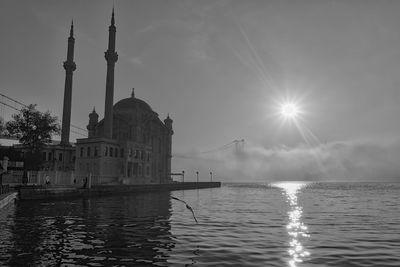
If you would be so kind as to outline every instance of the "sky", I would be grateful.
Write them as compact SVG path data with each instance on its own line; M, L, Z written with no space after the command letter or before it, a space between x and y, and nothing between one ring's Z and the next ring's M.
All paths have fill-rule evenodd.
M396 162L400 160L399 146L400 82L400 1L348 0L246 0L195 1L191 0L114 0L117 34L116 49L119 55L115 70L114 102L129 97L134 87L136 97L145 100L159 115L162 120L169 114L174 121L173 152L173 170L179 171L183 169L192 174L196 170L206 173L213 170L226 180L239 179L238 172L243 176L250 174L257 180L282 174L289 179L301 172L304 177L376 177L383 169L388 171L386 177L400 177ZM72 124L86 129L89 114L94 106L102 119L104 112L106 62L104 58L113 1L45 0L37 1L1 0L0 5L0 21L1 35L0 92L26 104L36 103L41 111L48 110L61 119L65 73L62 64L66 59L67 39L72 18L75 26L75 61L78 69L74 72L72 107ZM279 103L286 99L297 102L303 111L299 123L284 123L277 113ZM245 154L238 155L235 149L204 153L240 139L245 139ZM1 115L7 120L13 111L1 105ZM72 134L72 141L82 136ZM285 167L295 162L290 169Z

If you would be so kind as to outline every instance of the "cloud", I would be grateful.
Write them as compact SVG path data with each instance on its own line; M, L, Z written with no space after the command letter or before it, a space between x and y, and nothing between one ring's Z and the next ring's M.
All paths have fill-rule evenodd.
M207 173L212 170L217 178L224 181L274 181L303 180L322 181L329 180L352 181L363 181L400 180L400 166L396 160L400 157L400 141L384 142L379 142L368 140L362 141L332 142L312 147L302 144L291 148L285 147L265 148L256 145L248 144L242 149L232 149L206 154L192 154L192 158L177 158L173 161L178 166L189 171L198 170L202 173Z
M137 57L132 57L131 59L130 57L130 62L134 64L135 65L142 65L143 63L141 59Z
M230 2L226 0L220 1L206 1L202 2L196 1L177 1L171 8L170 15L153 21L146 25L136 33L143 41L143 38L147 39L154 43L179 47L179 52L185 61L192 62L200 62L214 58L209 55L210 48L213 44L212 40L218 30L215 26L220 19L220 13ZM150 49L153 47L148 44L145 49ZM173 40L169 44L167 40Z

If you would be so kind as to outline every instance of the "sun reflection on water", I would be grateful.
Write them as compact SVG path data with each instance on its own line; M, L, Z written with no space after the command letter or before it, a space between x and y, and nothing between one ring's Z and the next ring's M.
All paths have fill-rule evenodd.
M308 229L306 225L301 221L302 217L302 207L298 204L297 197L299 191L308 183L300 182L283 182L281 183L277 183L272 185L284 190L282 191L286 196L288 202L290 206L290 210L288 212L289 221L286 227L288 234L290 238L288 252L290 256L289 265L291 267L297 267L297 263L301 263L310 254L302 244L303 241L309 238Z

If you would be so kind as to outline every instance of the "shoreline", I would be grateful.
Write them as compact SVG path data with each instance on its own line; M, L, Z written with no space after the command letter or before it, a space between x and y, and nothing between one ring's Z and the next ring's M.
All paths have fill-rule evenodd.
M0 210L6 207L11 203L15 203L15 202L18 197L18 193L16 192L11 192L4 194L0 195Z
M159 184L124 185L97 185L93 186L89 189L74 187L58 187L30 185L17 187L18 195L18 199L22 201L29 200L53 200L69 198L90 197L98 197L125 194L139 193L154 192L197 189L216 188L221 187L221 182L185 182L183 183Z

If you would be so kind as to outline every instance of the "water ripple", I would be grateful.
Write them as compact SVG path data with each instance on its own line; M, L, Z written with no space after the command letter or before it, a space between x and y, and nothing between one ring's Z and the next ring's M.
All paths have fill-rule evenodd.
M374 266L399 266L398 245L400 241L400 210L399 206L400 184L307 183L295 186L278 186L274 184L226 184L220 189L211 189L142 194L137 195L49 202L21 202L0 212L0 266L273 266L355 266L359 267ZM182 203L171 200L171 194L186 201L194 210L199 223L195 222L190 212Z

